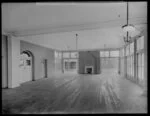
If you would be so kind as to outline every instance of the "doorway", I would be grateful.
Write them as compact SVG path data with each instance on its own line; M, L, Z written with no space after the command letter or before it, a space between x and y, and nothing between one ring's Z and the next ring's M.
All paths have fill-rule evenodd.
M47 78L47 59L43 59L42 66L42 78Z
M34 61L32 53L29 51L23 51L20 56L20 64L21 76L20 83L22 83L34 80L34 62L33 64Z

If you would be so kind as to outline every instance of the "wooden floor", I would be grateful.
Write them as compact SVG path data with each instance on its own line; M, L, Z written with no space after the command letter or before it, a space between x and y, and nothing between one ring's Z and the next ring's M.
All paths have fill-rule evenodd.
M130 112L136 113L140 112L144 113L148 111L146 106L147 100L146 96L142 96L142 89L128 80L121 77L115 72L108 70L99 75L84 75L70 74L58 75L54 77L42 79L35 81L25 83L18 87L14 89L3 89L2 94L2 103L3 113L60 113L117 113L123 113Z

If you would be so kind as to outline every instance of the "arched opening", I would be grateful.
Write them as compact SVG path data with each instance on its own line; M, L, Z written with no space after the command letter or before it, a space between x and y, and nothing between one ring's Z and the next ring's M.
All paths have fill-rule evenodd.
M34 75L34 57L32 53L33 52L31 52L27 50L25 51L23 51L20 56L20 62L21 76L21 83L22 83L30 81L34 81L35 80Z

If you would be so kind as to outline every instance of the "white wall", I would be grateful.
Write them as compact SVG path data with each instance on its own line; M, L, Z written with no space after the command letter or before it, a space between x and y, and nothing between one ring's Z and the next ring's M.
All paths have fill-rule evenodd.
M46 47L54 48L55 49L66 50L68 45L69 47L69 49L75 49L76 47L76 37L75 35L77 32L78 36L78 48L81 49L91 49L100 48L104 48L104 44L106 44L106 47L111 48L117 48L123 45L124 44L123 39L121 35L123 33L121 27L114 27L110 28L105 28L99 29L85 30L69 32L58 33L48 34L38 35L28 36L18 37L22 40L30 42L36 44L42 45Z
M7 57L7 37L4 35L2 35L2 88L6 88L8 85L7 81L8 83L8 77L7 72L8 74L7 67L8 67L7 60L8 60Z
M53 68L55 68L54 57L54 50L43 47L33 44L29 43L30 42L20 41L20 48L21 52L28 50L29 51L33 54L34 58L34 80L40 79L43 78L42 75L42 61L45 59L47 59L47 69L48 77L52 77L53 74L55 69Z
M20 70L19 66L20 60L20 40L15 38L16 37L10 36L12 37L8 37L8 77L9 81L8 86L9 88L13 88L19 86L20 84Z

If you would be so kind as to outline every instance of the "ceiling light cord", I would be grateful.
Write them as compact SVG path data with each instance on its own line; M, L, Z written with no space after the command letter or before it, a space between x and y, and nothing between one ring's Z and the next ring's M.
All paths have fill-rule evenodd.
M127 24L128 26L129 14L128 7L129 9L128 5L128 1L127 4ZM127 30L127 42L130 42L129 37L129 32Z
M128 1L127 4L127 26L128 24L128 18L129 20L128 13L129 15L128 8Z
M129 22L129 3L127 1L127 23L124 27L123 25L123 28L129 28L130 27L131 29L131 25L133 27L135 26L128 24ZM131 37L129 37L129 30L126 31L127 35L128 36L124 37L124 42L126 43L131 42Z
M76 34L76 52L78 49L78 34Z

